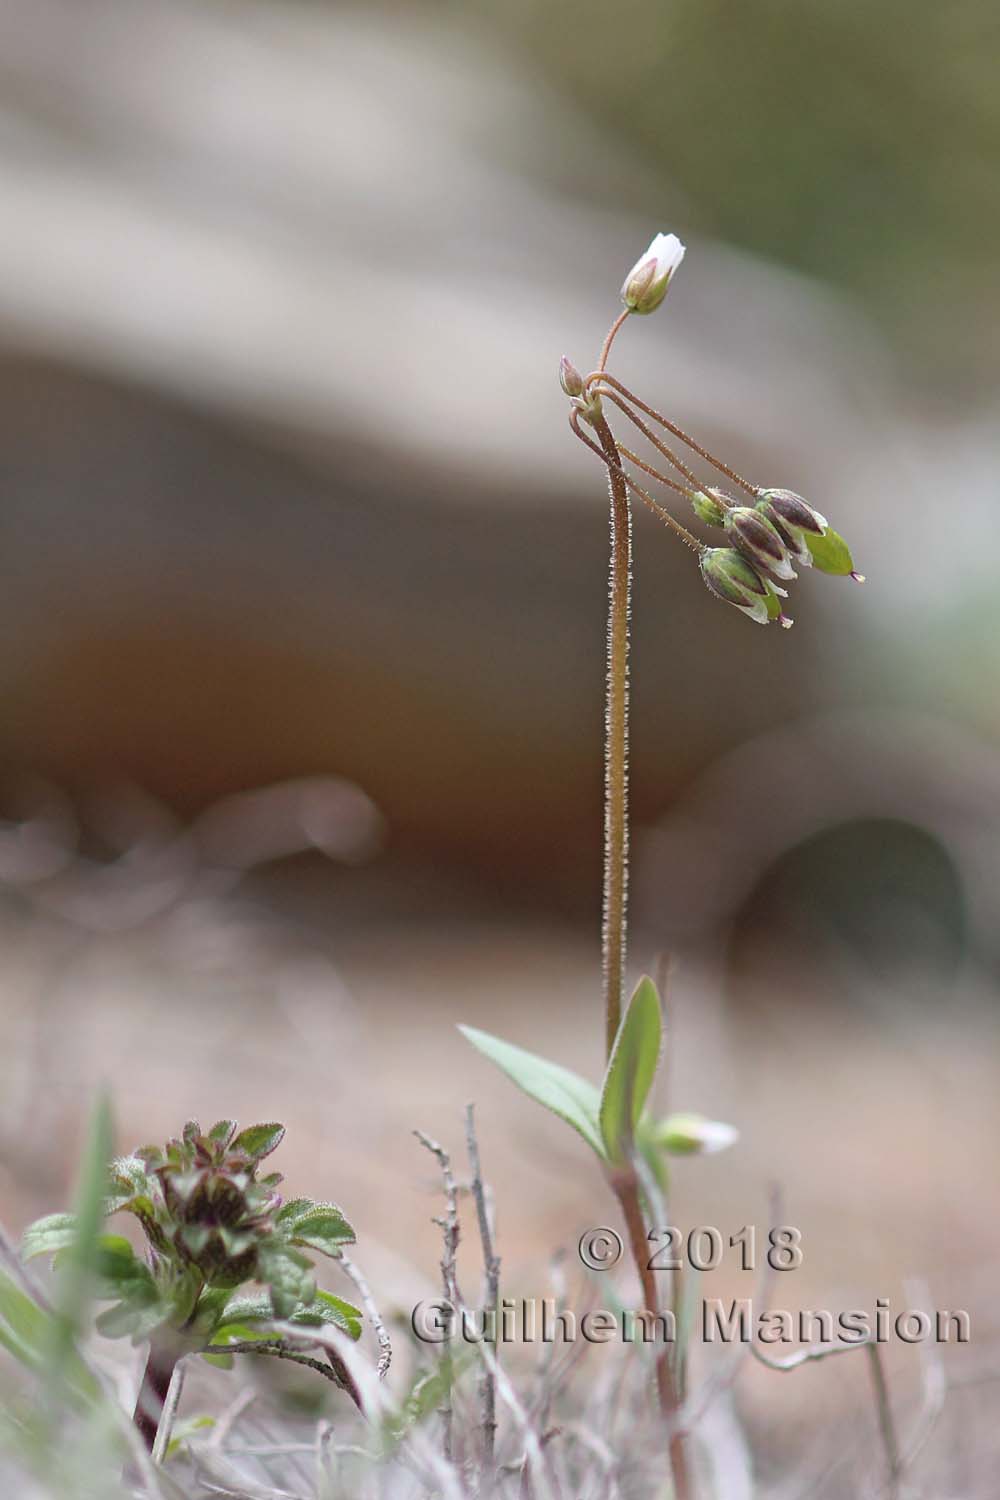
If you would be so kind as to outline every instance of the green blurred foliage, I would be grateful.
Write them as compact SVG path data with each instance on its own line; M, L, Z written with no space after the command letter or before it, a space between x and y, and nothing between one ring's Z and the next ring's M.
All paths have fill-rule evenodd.
M995 335L1000 290L995 247L1000 221L1000 7L988 0L619 0L485 0L490 23L579 105L633 147L663 176L664 195L651 229L705 232L829 281L858 297L879 320L906 358L932 376L963 380L1000 376L1000 344Z

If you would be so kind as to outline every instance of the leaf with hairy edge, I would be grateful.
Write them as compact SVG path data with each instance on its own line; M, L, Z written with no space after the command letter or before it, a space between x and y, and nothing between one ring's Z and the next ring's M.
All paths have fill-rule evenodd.
M557 1064L475 1028L461 1025L457 1029L485 1056L497 1065L522 1091L573 1127L603 1160L607 1157L600 1131L598 1090L587 1080Z
M662 1016L658 993L651 979L643 977L636 988L621 1024L607 1068L600 1101L600 1127L608 1157L612 1162L621 1163L627 1159L658 1065L662 1036Z
M354 1244L356 1237L351 1226L338 1208L331 1204L316 1204L308 1211L296 1217L284 1226L291 1242L312 1249L335 1259L343 1246Z
M231 1143L227 1150L234 1154L240 1153L255 1161L261 1160L273 1152L280 1143L285 1133L285 1127L277 1122L251 1126L242 1131Z
M285 1321L314 1327L326 1324L337 1326L356 1340L362 1332L363 1315L360 1309L324 1290L318 1288L309 1307L300 1307L286 1317ZM212 1341L233 1337L231 1328L250 1323L271 1323L276 1315L267 1296L252 1295L234 1298L228 1303Z
M24 1232L21 1244L21 1256L26 1261L44 1254L55 1254L72 1246L76 1238L76 1215L69 1213L59 1213L46 1216L29 1225Z

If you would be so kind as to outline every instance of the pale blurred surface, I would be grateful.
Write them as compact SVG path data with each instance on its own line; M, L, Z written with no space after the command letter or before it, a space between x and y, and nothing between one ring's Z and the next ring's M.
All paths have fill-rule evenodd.
M678 231L689 253L662 313L626 326L614 353L615 372L757 480L803 490L850 538L868 586L806 575L795 588L793 632L760 631L704 593L689 554L639 515L633 650L634 972L673 948L669 1102L735 1122L742 1143L726 1157L677 1167L675 1215L733 1231L762 1217L773 1178L808 1248L795 1297L862 1306L920 1276L941 1306L972 1304L993 1352L988 1269L1000 1250L997 1186L1000 865L999 620L992 536L998 454L997 98L986 63L998 41L989 7L677 4L452 6L10 0L0 6L0 760L5 831L0 986L0 1216L14 1226L65 1202L88 1099L110 1081L122 1148L169 1133L191 1115L284 1118L289 1183L336 1197L356 1221L374 1278L402 1301L435 1274L437 1204L413 1126L460 1145L462 1106L475 1098L509 1274L529 1280L551 1252L609 1215L606 1193L579 1143L470 1053L455 1023L483 1026L595 1076L600 1066L598 911L606 533L603 475L566 429L558 356L589 366L615 309L621 276L657 229Z

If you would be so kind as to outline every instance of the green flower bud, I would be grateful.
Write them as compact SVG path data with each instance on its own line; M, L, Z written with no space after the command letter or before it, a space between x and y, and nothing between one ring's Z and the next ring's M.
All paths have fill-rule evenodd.
M769 617L768 602L768 587L748 561L736 549L728 548L708 548L701 554L699 566L707 587L721 599L732 604L758 623L767 623Z
M738 1140L739 1133L733 1126L717 1121L710 1120L698 1114L673 1114L658 1122L653 1129L653 1139L660 1148L673 1155L710 1154L727 1148Z
M692 488L687 491L695 515L706 524L720 527L724 526L727 511L737 503L734 499L721 489L712 487L706 492Z
M561 386L566 395L572 398L581 397L584 391L584 381L580 373L565 355L560 359L559 372L559 378Z
M755 509L748 506L737 506L726 513L725 524L734 544L755 567L778 579L789 580L796 578L787 545L773 524Z

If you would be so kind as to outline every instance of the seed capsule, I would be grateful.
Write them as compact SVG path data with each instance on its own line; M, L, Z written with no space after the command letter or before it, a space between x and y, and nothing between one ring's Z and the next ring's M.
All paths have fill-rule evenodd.
M724 526L727 510L736 505L736 501L719 488L711 487L707 492L692 488L687 491L695 515L706 524L720 527Z
M699 567L707 587L720 598L738 608L756 622L767 624L769 617L769 588L748 560L733 548L707 548L701 555Z
M728 511L724 522L734 544L755 567L780 580L791 580L797 577L792 567L789 549L776 527L755 509L747 506L738 506Z

